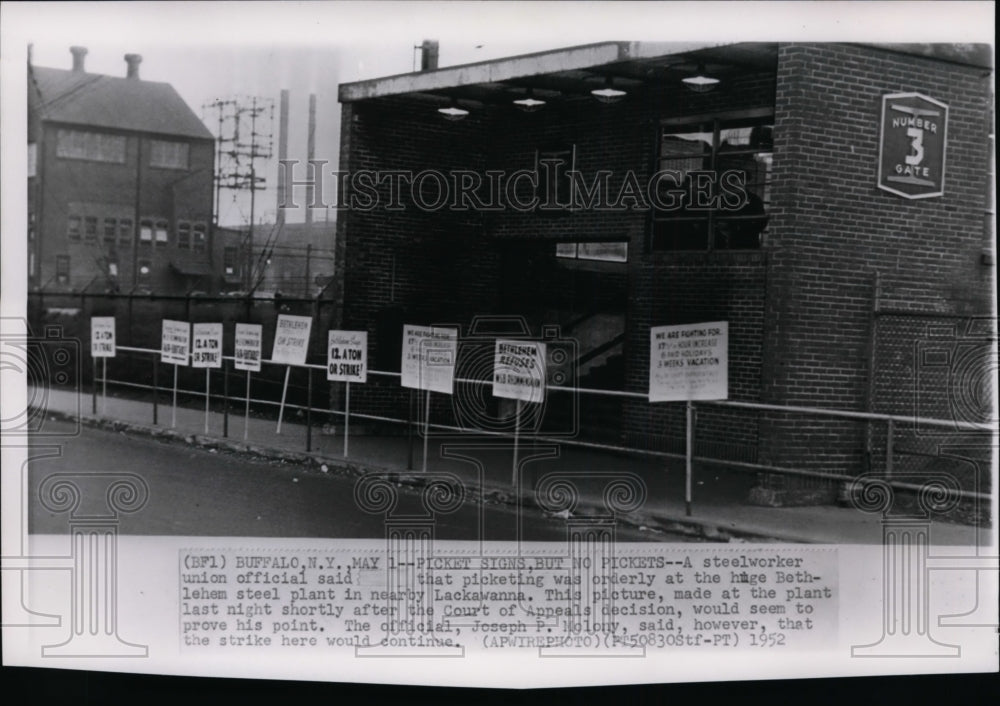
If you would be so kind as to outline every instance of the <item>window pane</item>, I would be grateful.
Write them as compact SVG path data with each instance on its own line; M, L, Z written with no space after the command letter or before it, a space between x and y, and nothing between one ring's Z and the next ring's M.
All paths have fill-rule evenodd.
M113 246L115 244L117 237L117 226L118 228L117 220L113 218L106 218L104 221L104 244Z
M81 218L77 216L69 216L67 224L67 235L70 240L78 241L80 239L82 222Z
M63 129L58 131L56 153L58 157L118 163L125 163L126 138L122 136L76 130L67 130Z
M578 246L578 258L583 259L616 262L627 262L627 250L628 244L625 242L581 242Z
M85 238L85 242L92 244L96 242L98 219L95 217L86 217L84 222L85 228L84 232Z
M577 243L556 243L556 253L557 257L572 258L576 258L577 247Z
M189 222L182 221L177 224L177 244L179 248L188 249L190 248L191 238L191 226Z
M153 140L151 144L150 159L150 165L154 167L181 169L188 169L189 147L188 143L157 140Z
M133 238L133 225L131 219L123 219L119 221L119 245L122 247L126 247L130 246Z
M205 249L206 227L204 223L199 222L194 224L192 227L192 235L193 249L197 251L202 251Z

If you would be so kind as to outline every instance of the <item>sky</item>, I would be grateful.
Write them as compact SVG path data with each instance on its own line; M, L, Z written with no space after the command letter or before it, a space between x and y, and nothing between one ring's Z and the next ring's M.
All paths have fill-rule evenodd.
M807 38L817 40L912 41L993 41L992 3L758 3L696 2L602 3L446 2L128 3L81 2L77 3L3 3L0 52L5 65L24 63L29 42L37 66L71 68L70 45L87 46L87 71L124 76L126 52L142 54L141 78L171 83L199 116L209 101L241 95L268 97L275 101L275 122L280 89L290 90L290 158L306 159L307 110L309 93L317 95L316 156L336 168L340 135L337 84L409 72L420 62L414 47L426 38L440 41L440 67L607 40L692 41L738 41ZM274 157L266 167L267 191L259 195L255 221L274 219L277 173L277 128L274 124ZM219 220L225 224L246 223L250 204L245 194L240 198L223 197ZM289 222L304 220L304 210L286 215Z

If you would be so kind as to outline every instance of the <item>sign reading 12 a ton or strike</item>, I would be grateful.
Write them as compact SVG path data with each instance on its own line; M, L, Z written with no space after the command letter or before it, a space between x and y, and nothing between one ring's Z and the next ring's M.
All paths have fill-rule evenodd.
M191 365L195 368L220 368L222 364L222 347L223 327L222 323L193 323Z
M91 352L93 357L115 357L116 353L115 336L115 321L114 317L92 317L91 322Z
M728 321L655 327L651 328L650 344L649 402L657 402L693 400L720 400L728 398Z
M946 143L947 139L948 105L918 93L901 93L883 96L878 184L879 188L907 199L920 199L942 196L944 189Z
M330 330L328 334L328 358L327 379L333 381L340 381L365 383L367 379L367 332L361 331L348 331Z

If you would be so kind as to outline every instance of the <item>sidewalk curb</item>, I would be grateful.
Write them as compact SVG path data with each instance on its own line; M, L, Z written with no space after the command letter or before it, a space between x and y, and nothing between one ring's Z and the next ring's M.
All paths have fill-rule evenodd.
M165 427L147 425L85 415L76 415L56 410L46 410L46 417L109 431L134 433L156 439L164 439L210 450L215 449L242 454L248 454L267 460L306 465L324 473L333 472L360 477L368 473L380 473L395 477L393 481L402 486L421 487L425 485L420 471L406 470L301 451L293 451L258 445L222 437L191 433ZM624 523L635 528L666 532L718 542L746 539L762 539L794 543L828 543L818 539L789 533L737 528L722 525L715 521L698 519L679 514L633 512L619 518ZM479 484L466 481L466 488L476 493L483 501L510 505L516 496L509 486L489 483ZM585 516L602 507L586 498L580 497L577 516ZM536 502L530 489L523 489L520 494L522 504L544 511Z

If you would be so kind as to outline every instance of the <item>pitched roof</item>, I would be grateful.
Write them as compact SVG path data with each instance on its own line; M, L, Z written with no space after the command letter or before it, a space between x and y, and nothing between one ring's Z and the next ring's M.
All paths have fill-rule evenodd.
M31 67L29 79L29 108L40 111L43 120L72 124L204 139L214 139L212 135L171 84L42 67Z

